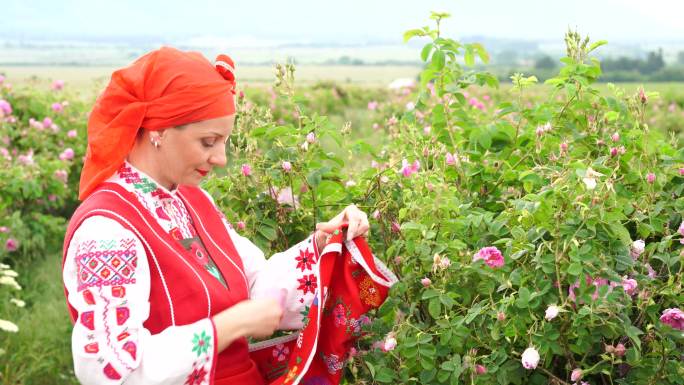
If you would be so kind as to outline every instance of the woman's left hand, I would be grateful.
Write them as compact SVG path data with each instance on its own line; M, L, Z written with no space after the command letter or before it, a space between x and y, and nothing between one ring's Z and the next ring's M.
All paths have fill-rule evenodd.
M359 236L368 236L369 224L367 215L353 204L348 206L336 216L327 222L321 222L316 225L317 231L325 233L322 235L329 235L337 229L345 224L348 225L347 230L347 240L351 240Z

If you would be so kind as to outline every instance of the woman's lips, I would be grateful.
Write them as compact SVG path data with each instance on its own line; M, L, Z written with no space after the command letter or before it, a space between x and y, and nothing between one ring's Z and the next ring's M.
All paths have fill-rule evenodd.
M196 170L200 175L205 176L208 172L209 171L199 170L201 169L196 169Z

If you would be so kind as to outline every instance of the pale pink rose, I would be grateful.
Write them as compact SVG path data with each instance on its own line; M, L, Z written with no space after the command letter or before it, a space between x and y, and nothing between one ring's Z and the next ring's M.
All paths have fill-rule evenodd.
M370 101L367 106L368 110L376 110L378 107L378 102L376 101Z
M560 151L564 153L568 151L568 147L569 147L567 142L562 142L560 145Z
M621 282L624 291L629 295L631 295L635 294L638 285L636 280L631 278L623 277L622 284Z
M487 372L487 371L486 367L480 364L477 364L475 367L475 373L478 375L486 374Z
M25 155L19 155L17 159L21 164L29 166L34 164L33 155L33 151L32 149Z
M656 175L654 173L650 172L649 172L646 177L646 179L649 184L653 184L654 183L656 179Z
M52 84L52 89L56 91L62 90L64 87L64 81L62 80L55 80Z
M371 215L373 219L378 220L380 218L380 214L379 210L375 210L372 214L373 215Z
M9 252L13 252L17 250L18 246L18 242L13 238L8 238L6 241L5 246L7 251Z
M282 205L293 206L293 201L295 210L300 207L299 201L297 196L293 196L292 190L289 186L278 191L277 198L277 202Z
M431 280L429 278L425 277L423 278L422 278L420 282L421 282L422 286L427 287L431 285Z
M245 222L242 221L238 221L236 225L239 230L243 230L247 227L246 226Z
M667 308L660 317L660 321L676 329L680 330L684 330L684 312L678 308Z
M680 167L678 171L679 171L679 175L682 176L684 176L684 167Z
M635 259L637 258L644 252L645 248L645 242L642 240L635 240L631 246L631 248L630 253L634 260Z
M399 233L401 230L401 226L398 222L394 221L393 221L391 225L391 228L392 232Z
M314 132L311 132L307 134L306 139L307 142L312 144L316 141L316 137Z
M394 115L388 119L388 125L392 126L397 124L398 123L398 119Z
M75 130L69 130L67 133L67 137L72 138L76 138L77 136L77 131Z
M626 349L624 345L622 343L618 343L615 347L614 352L616 356L621 357L626 353Z
M374 130L378 130L380 127L381 126L377 123L373 123L372 126L372 127Z
M505 321L506 319L506 314L503 312L498 312L497 315L497 320L500 321Z
M442 257L440 262L439 267L442 269L447 269L451 264L451 262L449 258L447 257Z
M383 351L388 352L394 350L397 344L397 340L394 336L390 335L384 341L382 348Z
M620 140L620 136L618 132L616 132L612 134L611 139L614 142L618 142Z
M5 78L5 77L4 75L0 75L0 85L4 82Z
M454 165L456 162L455 156L453 154L449 153L447 153L446 156L446 164L449 165Z
M533 347L528 347L523 353L521 359L522 364L525 369L535 369L539 363L540 357L538 351Z
M5 226L0 226L0 233L6 233L10 230Z
M680 224L678 229L678 233L682 236L684 236L684 219Z
M242 164L241 169L243 176L247 177L251 175L252 173L251 166L248 164Z
M413 102L408 102L405 107L407 111L413 111L415 108L415 103Z
M425 135L429 135L431 131L431 126L426 126L423 128L423 132Z
M290 172L292 168L292 166L290 162L288 161L283 161L282 163L282 167L285 172Z
M47 117L42 121L42 123L43 127L48 128L50 128L52 126L53 122L51 118Z
M657 275L656 271L652 268L650 264L646 263L645 265L647 269L648 273L648 277L652 279L655 279Z
M581 379L582 375L582 370L578 368L575 368L571 373L571 381L575 382Z
M66 148L59 156L59 159L63 161L68 160L72 160L74 157L74 150L70 148Z
M484 260L487 265L492 268L498 268L503 266L505 262L503 256L499 250L493 246L485 247L479 250L473 257L473 262L480 260Z
M545 320L550 321L557 317L560 311L559 307L555 305L552 305L548 306L545 312Z
M376 170L379 166L378 162L374 160L371 161L371 166L372 168L376 168Z
M64 170L56 170L54 173L55 178L58 180L59 180L64 183L67 183L68 179L68 172Z

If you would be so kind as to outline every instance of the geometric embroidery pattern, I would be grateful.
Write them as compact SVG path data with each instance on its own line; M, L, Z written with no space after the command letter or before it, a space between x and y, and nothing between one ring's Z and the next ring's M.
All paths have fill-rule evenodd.
M78 291L94 286L117 285L134 282L135 271L137 264L137 255L132 237L127 239L113 240L90 240L82 242L77 246L76 259L78 277Z

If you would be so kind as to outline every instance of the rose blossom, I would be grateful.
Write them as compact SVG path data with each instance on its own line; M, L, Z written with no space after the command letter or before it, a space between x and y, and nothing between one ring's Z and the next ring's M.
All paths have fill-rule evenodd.
M282 167L285 172L290 172L292 168L292 166L290 162L288 161L283 161L282 163Z
M635 241L634 241L631 247L631 256L635 259L643 253L645 249L645 242L642 240L637 240Z
M533 347L528 347L523 353L521 359L522 364L525 369L535 369L539 363L540 357L538 351Z
M241 169L242 174L246 177L250 176L252 172L251 167L249 164L242 164Z
M557 317L559 313L560 309L558 306L554 305L549 305L551 306L548 306L545 312L545 320L550 321Z
M59 156L59 159L63 161L66 160L72 160L74 157L74 150L70 148L66 148Z
M576 368L572 371L571 376L571 381L575 382L582 378L582 370L578 368Z
M395 337L391 334L387 336L387 337L384 341L382 346L382 350L386 352L394 350L397 344L397 341Z
M634 294L637 288L637 281L634 279L623 277L622 283L623 289L627 294L632 295Z
M487 372L487 371L486 367L480 364L477 364L475 367L475 373L478 375L486 374Z
M484 260L487 265L492 268L498 268L504 266L504 258L500 251L494 245L489 247L485 247L479 250L473 257L473 262L481 259Z
M420 280L421 284L425 287L427 287L431 285L431 280L428 278L426 277Z
M244 230L246 227L245 222L242 221L238 221L236 225L239 230Z
M55 80L52 84L52 89L58 91L63 89L64 85L64 81L62 80Z
M5 246L7 251L10 252L16 251L18 247L18 242L13 238L7 238Z
M684 312L678 308L667 308L660 317L660 321L676 329L680 330L684 330Z
M647 181L649 184L653 184L654 183L656 179L656 175L654 173L650 172L649 172L646 177Z

